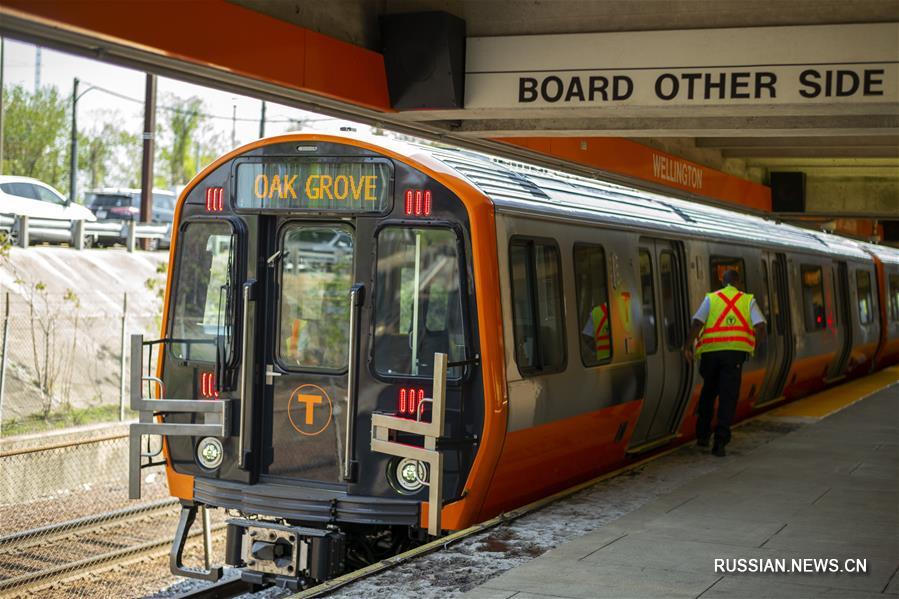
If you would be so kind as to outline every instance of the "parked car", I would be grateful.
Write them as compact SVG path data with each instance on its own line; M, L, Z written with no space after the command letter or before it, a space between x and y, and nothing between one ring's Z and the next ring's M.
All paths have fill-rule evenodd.
M92 212L84 206L72 202L51 186L33 178L16 176L0 176L0 215L17 216L28 216L31 220L29 230L29 238L34 241L71 241L71 222L78 220L92 222L97 219ZM47 226L41 226L40 221L47 221ZM11 219L3 221L8 223L12 223Z
M89 208L100 222L118 222L127 223L139 219L140 214L141 190L132 188L106 188L88 192L86 197ZM164 190L153 190L151 223L169 225L164 239L151 240L151 249L158 247L166 248L170 246L171 232L171 224L173 220L176 197L174 193ZM104 237L100 241L114 243L126 243L126 238L122 234L111 237Z

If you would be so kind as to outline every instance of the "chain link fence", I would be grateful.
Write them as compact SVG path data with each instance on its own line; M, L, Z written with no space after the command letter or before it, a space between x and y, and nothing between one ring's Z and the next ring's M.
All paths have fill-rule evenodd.
M128 336L139 332L149 339L159 337L160 313L147 311L145 304L138 310L129 308L128 295L110 296L105 294L79 295L69 292L63 295L50 295L36 285L22 294L3 293L0 297L0 378L0 437L39 433L48 430L100 422L123 420L129 417L127 408L129 355Z
M96 596L103 587L123 579L121 573L109 569L165 552L174 536L178 512L177 501L168 495L164 467L158 466L142 470L143 501L128 500L128 421L136 416L129 411L130 334L139 333L150 339L159 337L160 315L144 297L133 301L126 295L51 293L41 285L19 286L17 292L0 293L0 480L0 596L64 592L65 596ZM154 461L161 462L159 439L154 437L145 451L156 454ZM120 587L115 596L129 596L131 592Z

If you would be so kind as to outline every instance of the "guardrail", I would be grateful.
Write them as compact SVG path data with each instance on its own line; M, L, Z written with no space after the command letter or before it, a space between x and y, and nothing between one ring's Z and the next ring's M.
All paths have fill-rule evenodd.
M79 250L96 245L99 242L124 243L129 252L134 252L137 239L162 240L167 237L170 225L129 222L90 222L82 220L40 219L21 215L0 214L0 230L10 235L15 245L25 249L34 241L44 241L67 242L74 248Z

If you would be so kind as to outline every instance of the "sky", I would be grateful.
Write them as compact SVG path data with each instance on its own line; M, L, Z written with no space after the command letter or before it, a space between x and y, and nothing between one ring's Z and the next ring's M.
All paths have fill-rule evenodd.
M44 48L40 49L40 74L36 68L38 49L34 45L6 39L3 58L4 87L19 84L32 92L38 75L42 86L55 85L63 96L70 96L75 76L80 79L79 94L93 85L97 88L86 92L78 101L78 129L91 130L112 111L118 114L118 122L129 131L139 136L143 128L143 104L145 89L145 73ZM159 76L157 80L157 104L162 106L166 92L182 97L198 96L205 101L208 114L214 117L209 120L210 125L221 134L228 147L222 148L222 153L231 149L232 129L238 146L258 138L261 107L260 100L198 86ZM368 131L368 126L322 116L278 104L267 103L265 135L274 135L290 130L288 119L309 119L307 127L317 131L328 132L339 131L341 126L352 126L361 131ZM231 120L236 111L237 121ZM104 92L108 89L118 95Z

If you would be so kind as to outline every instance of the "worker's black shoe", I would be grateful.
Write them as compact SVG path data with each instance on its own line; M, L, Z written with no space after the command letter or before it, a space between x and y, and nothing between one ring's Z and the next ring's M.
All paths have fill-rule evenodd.
M713 447L711 452L713 456L720 457L726 457L726 452L724 444L720 444L716 442Z
M709 436L704 438L697 438L697 446L701 448L708 448L710 444L710 440Z

